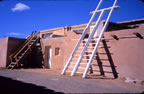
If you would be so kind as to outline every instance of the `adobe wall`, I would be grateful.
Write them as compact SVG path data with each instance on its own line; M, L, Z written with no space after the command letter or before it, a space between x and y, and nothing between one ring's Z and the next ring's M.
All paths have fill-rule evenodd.
M72 32L67 32L67 36L68 37L64 38L64 43L63 47L65 48L64 51L65 57L64 55L64 60L63 67L68 60L72 53L72 52L74 49L81 35L82 34L77 34L71 31Z
M47 60L47 47L51 47L52 49L52 56L51 60L52 64L51 69L53 69L59 72L61 72L61 71L63 68L66 62L70 56L72 52L74 47L76 44L78 40L72 40L75 39L79 39L80 35L77 35L73 32L66 32L67 37L50 38L42 39L41 38L41 43L43 51L44 65L48 66L47 65L48 61ZM59 55L55 55L55 48L60 48L60 53Z
M6 63L7 55L7 49L8 41L8 37L6 37L1 39L0 40L0 67L6 67Z
M144 45L144 39L141 39L135 36L133 33L137 32L141 34L142 35L144 35L144 31L143 33L144 28L144 24L141 24L141 26L139 28L131 29L122 30L110 32L105 32L104 35L106 37L110 37L112 35L117 35L119 38L119 40L114 40L116 39L109 40L109 42L107 42L107 45L111 47L109 49L110 53L114 53L111 55L114 63L116 67L117 72L119 77L127 77L139 79L144 80L144 72L143 74L144 68L143 69L144 63L144 51L143 53ZM127 38L123 38L121 37L127 36ZM103 64L107 62L105 61L103 61Z
M8 67L8 65L10 62L9 58L10 54L12 54L25 40L26 39L22 39L14 38L7 37L5 38L0 39L0 67L5 68L7 65Z
M144 58L144 51L143 53L144 45L144 39L141 39L132 33L139 33L142 35L144 35L144 31L143 33L144 28L144 24L140 24L138 27L130 29L117 30L113 31L106 32L104 33L104 37L110 40L106 40L106 44L107 44L110 55L113 61L113 65L115 66L115 69L118 74L118 77L128 77L132 78L139 79L143 80L144 78L144 73L143 75L144 67L143 69L144 63L143 64ZM102 48L98 49L98 50L100 61L105 66L103 66L105 73L106 76L109 77L113 77L112 70L110 66L111 66L109 59L109 57L105 54L106 52L107 51L103 48ZM75 35L69 34L71 35L68 35L66 40L65 41L65 47L67 47L66 52L65 50L66 57L65 55L64 63L66 63L71 54L71 53L77 42L77 40L73 40L74 38L79 39L80 36L76 38ZM99 67L94 66L92 67L96 69L96 74L100 74L99 69ZM120 39L118 40L114 39L111 35L115 35ZM97 60L94 60L93 64L97 64ZM103 43L101 42L100 46L103 46Z
M49 67L48 64L48 55L47 57L48 54L47 49L48 51L47 47L50 47L52 49L51 60L52 63L51 66L52 64L51 69L55 69L59 71L62 69L62 63L60 62L65 62L63 60L64 54L63 50L64 52L64 48L62 46L64 42L61 38L55 38L51 39L47 38L48 39L41 39L41 43L43 52L44 61L44 65L48 68ZM60 48L60 54L59 55L55 55L55 48Z
M63 27L59 28L57 28L45 30L40 31L40 38L45 38L45 36L42 36L48 33L54 33L52 34L57 35L64 36L65 34L65 28Z

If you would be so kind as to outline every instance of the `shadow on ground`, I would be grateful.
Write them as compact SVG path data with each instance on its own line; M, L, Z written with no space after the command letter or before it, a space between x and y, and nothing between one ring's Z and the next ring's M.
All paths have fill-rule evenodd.
M0 76L0 93L3 94L64 94L61 92L55 92L54 90L48 89L42 86L38 86L33 84L21 82L21 81L14 80L10 78Z

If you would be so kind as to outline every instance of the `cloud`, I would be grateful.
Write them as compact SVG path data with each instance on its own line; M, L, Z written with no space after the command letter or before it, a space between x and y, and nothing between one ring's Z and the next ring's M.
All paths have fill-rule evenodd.
M26 5L21 3L17 3L13 9L12 7L12 9L13 12L18 11L22 11L31 9L30 8L30 7Z
M14 35L18 36L21 35L25 35L25 34L13 32L9 33L6 34L10 35Z

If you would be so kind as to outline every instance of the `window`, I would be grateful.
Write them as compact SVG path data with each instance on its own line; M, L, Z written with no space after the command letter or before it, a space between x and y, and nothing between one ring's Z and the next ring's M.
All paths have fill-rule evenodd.
M94 26L90 26L90 34L91 34L94 28Z
M74 32L78 34L82 34L84 29L76 29L78 30L73 30Z
M65 28L68 32L69 30L70 32L71 28L70 26L66 26Z
M52 33L46 33L45 36L45 38L47 38L51 37Z
M90 26L90 34L91 34L94 28L94 26ZM97 37L98 36L97 33L97 29L93 37Z
M60 48L55 48L55 55L59 55L60 53Z
M42 34L42 38L45 38L45 34Z

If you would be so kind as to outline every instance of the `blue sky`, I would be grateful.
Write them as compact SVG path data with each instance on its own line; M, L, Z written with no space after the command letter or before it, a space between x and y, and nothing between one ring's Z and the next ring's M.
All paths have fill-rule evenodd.
M38 30L36 31L59 27L63 27L67 25L71 25L69 26L76 25L86 23L88 22L91 16L89 13L95 9L99 0L3 0L0 4L0 38L5 37L13 37L24 38L30 34L34 30ZM114 11L112 16L111 19L112 22L118 22L144 18L144 3L141 2L141 0L118 0L117 6L118 4L120 7L120 9ZM111 6L114 0L104 0L101 8L107 7Z

